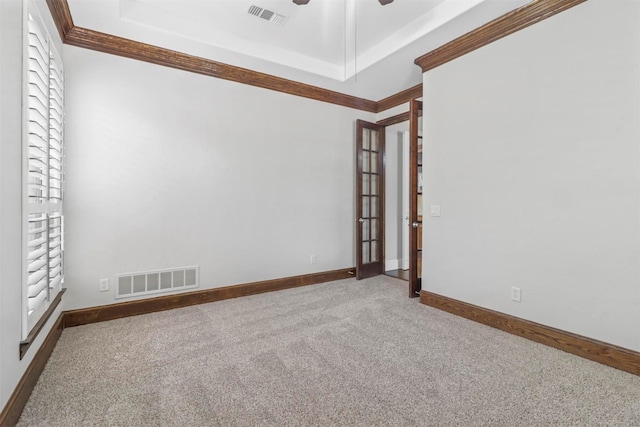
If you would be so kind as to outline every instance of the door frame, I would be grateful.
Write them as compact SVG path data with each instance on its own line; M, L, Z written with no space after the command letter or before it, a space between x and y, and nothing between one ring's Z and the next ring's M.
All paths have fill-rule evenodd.
M418 192L418 168L422 169L422 159L418 157L419 153L419 147L418 140L422 138L419 131L419 118L422 114L422 102L414 99L410 103L410 160L409 171L410 193L410 217L409 222L410 226L409 235L410 261L409 276L409 297L412 298L418 297L422 286L422 274L417 274L422 264L422 240L418 233L422 233L422 215L419 215L418 196L422 194ZM420 197L420 202L422 202L422 197ZM424 144L422 146L424 150Z
M418 277L418 264L421 260L422 253L422 248L418 249L418 245L422 240L418 233L422 231L422 227L417 228L413 228L413 223L422 224L418 217L418 153L419 119L422 115L422 102L415 98L409 102L409 111L378 121L376 124L384 127L386 132L386 126L402 123L408 121L409 123L409 131L404 133L405 137L408 132L408 141L403 141L403 151L404 151L405 142L409 152L408 176L409 180L409 204L408 221L405 220L405 206L402 207L402 216L401 221L404 227L409 231L403 230L403 247L405 246L404 241L404 237L407 233L409 237L409 283L408 292L410 298L417 297L421 288L421 277ZM403 163L403 171L407 165ZM408 155L403 153L403 159ZM405 197L403 194L403 204Z
M401 210L402 214L401 217L402 233L401 264L400 268L403 270L410 270L410 259L411 249L409 241L410 227L410 184L409 171L411 159L410 156L410 131L403 131L402 142L402 178L401 176L402 186Z

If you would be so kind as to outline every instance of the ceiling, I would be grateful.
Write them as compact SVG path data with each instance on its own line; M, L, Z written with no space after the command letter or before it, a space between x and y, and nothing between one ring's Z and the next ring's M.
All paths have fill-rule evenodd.
M287 0L68 0L75 25L242 67L372 100L379 100L421 83L421 70L413 62L415 58L448 42L528 2L528 0L397 0L383 7L377 0L311 0L308 5L299 6ZM271 15L268 11L275 13L273 21L260 17ZM258 16L249 13L251 6L258 6L254 11Z

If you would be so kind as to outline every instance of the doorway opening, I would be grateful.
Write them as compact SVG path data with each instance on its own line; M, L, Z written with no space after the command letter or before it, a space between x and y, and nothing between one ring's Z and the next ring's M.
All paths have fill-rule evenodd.
M410 103L410 111L373 123L357 120L356 147L357 158L356 171L356 274L357 279L384 274L408 281L408 297L417 297L421 289L422 239L422 142L421 129L422 103L414 99Z
M394 277L409 281L409 261L410 257L409 234L409 164L410 160L409 139L409 122L405 121L400 123L388 126L385 130L386 134L386 177L385 234L385 274Z

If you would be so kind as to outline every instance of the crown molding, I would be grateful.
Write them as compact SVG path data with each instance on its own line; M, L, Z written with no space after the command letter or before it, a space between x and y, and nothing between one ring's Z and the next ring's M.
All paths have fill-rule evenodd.
M455 59L509 35L582 3L587 0L535 0L490 22L416 59L415 63L422 68L423 73Z
M74 46L111 54L218 78L329 103L374 113L379 111L377 102L306 84L243 68L234 66L124 38L80 27L74 25L67 0L46 0L63 43Z
M381 112L410 101L417 98L421 98L423 96L422 89L422 84L417 85L390 96L381 100L376 103L378 108L377 112Z
M68 33L75 26L71 15L67 0L47 0L47 4L62 41L64 42Z
M222 63L80 27L74 25L67 0L46 0L63 43L84 48L223 79L360 110L375 113L381 112L422 96L422 83L414 86L377 102L251 70ZM425 72L572 7L587 0L535 0L530 3L504 15L416 59L415 63Z
M313 86L263 73L210 60L104 33L76 26L68 31L63 42L69 45L102 52L209 76L316 100L370 112L376 112L377 106L376 102ZM53 1L65 1L63 0L49 0Z
M377 121L376 124L382 126L389 126L405 122L408 122L410 119L410 113L411 112L407 111L402 113Z

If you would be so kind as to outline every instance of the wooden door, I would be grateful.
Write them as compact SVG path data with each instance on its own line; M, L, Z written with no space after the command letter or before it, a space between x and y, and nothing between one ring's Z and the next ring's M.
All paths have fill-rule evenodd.
M410 259L409 260L409 298L418 297L421 289L422 267L422 150L422 130L419 122L422 115L422 101L413 100L410 105L410 130L409 135L410 141L409 190L410 194L409 205L410 216L409 225L410 229L409 236Z
M358 280L384 273L384 144L384 126L358 120L356 138L356 169L357 173L356 182L356 276Z

